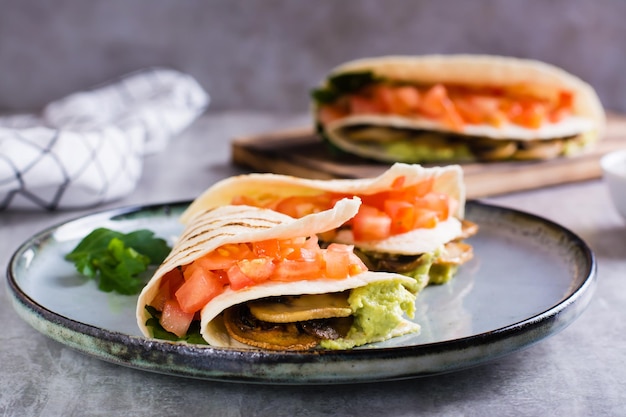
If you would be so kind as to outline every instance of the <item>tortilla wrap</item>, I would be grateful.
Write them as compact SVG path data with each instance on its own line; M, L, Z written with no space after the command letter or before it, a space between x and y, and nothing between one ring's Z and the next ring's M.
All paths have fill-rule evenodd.
M602 137L606 125L604 109L594 89L584 81L560 68L540 61L488 55L427 55L423 56L389 56L355 60L336 67L321 84L320 89L329 88L329 79L344 74L370 72L377 79L398 85L407 84L426 87L438 84L473 88L494 87L504 91L554 102L558 101L560 92L567 91L573 94L571 114L553 123L543 123L539 128L529 128L509 123L498 125L465 123L460 130L438 120L418 115L374 114L352 114L324 124L319 117L320 102L314 102L314 116L320 132L327 140L341 150L367 158L389 162L423 162L483 159L548 159L559 155L575 153L587 148ZM446 144L457 149L453 154ZM515 144L503 150L505 144ZM411 145L421 150L412 150ZM393 149L391 143L398 148Z
M214 207L230 204L234 197L241 195L262 199L268 193L281 197L304 195L314 195L324 192L335 192L349 195L372 194L390 189L398 177L404 177L404 185L409 186L434 177L433 190L449 195L458 202L457 209L451 218L440 223L434 229L418 229L380 241L372 242L354 242L352 237L343 233L341 243L353 244L368 249L401 254L415 254L433 251L461 234L461 224L459 220L463 218L466 197L462 169L457 165L427 168L419 165L396 163L388 170L375 178L321 180L307 179L284 175L270 174L250 174L231 177L217 183L200 195L181 216L181 222L186 223L192 221L194 217Z
M168 272L191 263L195 260L229 243L243 243L263 241L271 239L287 239L310 236L339 226L356 214L360 205L360 199L342 199L330 210L295 219L271 210L247 206L221 206L205 210L190 221L178 239L169 255L159 267L139 296L136 313L138 325L144 335L152 336L145 323L151 317L144 307L151 304L159 290L161 282ZM201 310L201 334L208 343L215 346L231 346L239 344L230 341L227 333L223 333L220 314L229 307L248 301L273 296L312 294L319 294L344 291L368 285L372 283L396 281L406 284L407 288L414 286L414 282L400 275L367 271L344 279L324 279L287 282L276 282L268 281L235 291L226 286L225 291L208 302ZM419 326L404 319L395 329L390 329L388 337L419 330Z

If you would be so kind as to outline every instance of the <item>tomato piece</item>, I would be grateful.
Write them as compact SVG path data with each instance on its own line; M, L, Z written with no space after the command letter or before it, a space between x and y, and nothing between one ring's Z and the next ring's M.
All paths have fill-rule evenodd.
M421 208L415 208L414 213L414 222L413 229L424 228L434 228L438 223L437 213L429 209Z
M187 332L194 317L194 313L188 313L182 310L178 302L174 297L165 302L160 321L163 328L169 332L173 333L179 337L183 337Z
M176 299L181 309L187 313L194 313L200 310L213 298L223 292L223 284L218 276L208 270L201 268L195 268L190 276L180 287L175 294Z
M245 244L227 244L216 249L216 250L204 255L193 262L192 267L200 267L207 270L214 270L227 269L229 268L240 259L251 259L254 255L251 249Z
M272 259L268 257L262 257L254 259L244 259L237 262L237 266L239 271L256 283L268 280L272 275L275 269L275 265Z
M319 260L320 252L318 241L318 237L315 235L308 238L291 242L281 245L281 258L292 260L307 260L312 261Z
M277 239L271 239L269 240L255 242L254 241L252 245L254 254L258 257L265 257L276 258L281 255L281 245Z
M417 198L421 198L432 191L434 183L434 179L435 178L431 177L410 186L405 187L399 190L394 189L389 192L388 199L401 200L412 202Z
M226 271L231 289L236 290L250 286L255 284L254 280L243 273L238 264L234 264Z
M399 176L395 178L391 186L391 189L394 190L400 190L404 188L405 180L406 182L406 177L404 176Z
M317 117L320 122L324 125L328 124L336 120L346 117L349 114L343 106L333 105L324 105L318 109L317 113Z
M377 208L365 205L362 205L353 220L352 225L352 230L355 240L359 241L370 240L379 240L384 239L390 236L391 218L383 211L377 209Z
M444 108L442 103L447 97L447 92L445 87L441 84L436 84L430 88L426 91L420 104L420 111L428 117L435 118L441 117L444 112Z
M376 208L380 210L384 210L384 203L389 197L390 191L384 191L376 193L365 195L359 195L362 201L362 206L360 207L368 206Z
M544 103L533 101L525 101L513 106L513 110L509 112L509 119L516 124L533 129L539 128L543 123L547 115L547 110Z
M470 97L456 97L454 101L455 106L459 114L466 123L473 124L479 124L483 123L485 119L485 115L483 110L474 105L474 104Z
M279 212L286 214L294 218L300 218L306 215L326 210L331 207L331 202L329 193L316 196L291 196L280 200L274 209Z
M394 103L394 113L403 114L409 114L417 112L419 108L421 99L419 90L415 87L411 86L401 86L394 89L394 93L395 98Z
M367 268L363 263L353 252L353 245L347 245L334 243L329 245L323 254L325 269L325 273L326 277L336 279L345 278L365 271Z
M446 124L455 130L462 130L464 124L462 118L456 109L455 105L449 97L446 87L441 84L436 84L426 91L423 99L420 104L420 110L428 117L439 119Z
M231 204L234 205L243 205L254 206L258 206L258 204L256 200L248 196L244 195L236 195L238 196L234 196L231 200Z
M350 270L350 252L334 250L326 250L323 256L325 264L325 275L329 278L337 279L349 276Z
M415 220L415 207L411 202L400 200L385 200L385 213L388 214L391 219L390 233L395 234L406 233L414 228Z
M415 208L422 208L433 211L436 215L439 220L444 220L448 218L450 214L450 205L449 196L445 194L441 193L432 192L415 201Z
M275 281L287 281L310 280L318 279L324 276L324 272L322 262L315 260L298 260L284 259L277 263L272 280Z
M376 105L378 112L385 113L394 112L394 94L390 86L381 84L373 86L369 89L371 91L372 99Z
M379 101L373 99L369 97L361 95L352 95L348 98L349 100L350 114L377 114L384 113L386 109L384 105Z
M561 91L559 94L558 102L556 106L552 111L549 116L550 122L554 123L558 122L571 113L573 107L574 97L573 93L570 91Z

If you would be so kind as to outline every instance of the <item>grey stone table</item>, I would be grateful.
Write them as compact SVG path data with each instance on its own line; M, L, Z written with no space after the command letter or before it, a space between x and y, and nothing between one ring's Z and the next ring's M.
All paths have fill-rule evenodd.
M189 379L145 372L108 363L76 352L40 334L20 319L11 307L5 285L0 291L0 416L135 416L209 415L230 416L397 416L422 415L471 416L626 416L626 225L611 205L606 187L601 180L488 198L487 202L524 210L560 223L585 239L598 257L598 285L591 304L581 317L560 333L526 349L469 370L425 378L381 383L329 386L273 386L227 383ZM124 199L99 208L192 199L214 181L243 171L230 164L230 139L235 136L306 124L305 115L278 115L243 113L208 114L171 143L166 152L146 157L143 175L136 192ZM0 212L0 264L5 268L16 247L33 234L53 224L82 215L89 211L53 212Z

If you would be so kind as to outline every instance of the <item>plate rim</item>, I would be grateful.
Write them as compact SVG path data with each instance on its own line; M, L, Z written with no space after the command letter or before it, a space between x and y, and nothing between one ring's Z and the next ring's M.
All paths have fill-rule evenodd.
M527 318L496 329L459 338L414 345L349 350L297 352L248 350L195 345L148 338L105 329L64 316L41 305L21 289L13 272L22 254L38 241L64 226L77 221L105 216L108 220L147 211L169 211L189 205L190 199L175 202L132 205L100 210L59 222L36 233L21 243L10 258L7 268L6 279L13 307L20 317L39 332L73 349L105 361L141 370L178 376L221 381L274 384L319 384L372 382L420 377L456 371L479 365L530 346L561 331L575 320L585 309L591 300L597 281L597 262L595 254L585 241L569 229L549 219L524 211L475 200L468 200L466 205L522 217L530 221L538 222L564 235L584 256L585 269L580 275L585 276L581 283L550 307ZM357 371L342 373L330 372L303 374L301 367L313 370L320 367L347 362L355 364L382 361L411 361L419 363L420 358L426 359L456 352L461 348L467 350L472 359L457 361L451 365L416 369L399 369L392 372L385 371L369 376ZM291 370L268 375L267 369L253 370L259 366L273 368L282 365ZM494 350L488 354L472 351L479 347L489 347ZM232 368L232 365L250 368L250 375ZM525 342L506 346L513 339L521 339Z

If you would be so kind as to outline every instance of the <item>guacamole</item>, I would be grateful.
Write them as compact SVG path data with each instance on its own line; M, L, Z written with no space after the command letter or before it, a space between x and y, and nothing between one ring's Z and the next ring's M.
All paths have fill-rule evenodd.
M332 340L325 340L320 343L321 347L327 349L347 349L378 341L383 341L395 336L419 331L419 325L409 322L407 326L400 326L403 321L404 314L412 318L415 311L415 294L407 289L400 281L392 281L388 282L377 283L353 289L350 294L348 301L353 312L354 320L352 326L344 338Z

